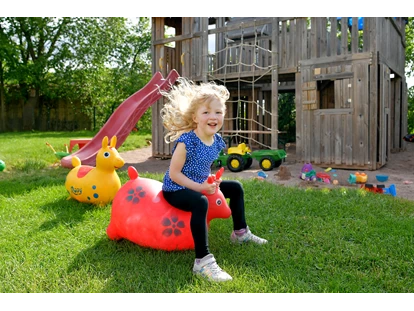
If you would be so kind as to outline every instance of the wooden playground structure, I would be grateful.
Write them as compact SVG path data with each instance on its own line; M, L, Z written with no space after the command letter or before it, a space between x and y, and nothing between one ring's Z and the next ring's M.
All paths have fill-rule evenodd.
M253 149L277 149L280 133L278 129L278 98L280 93L291 92L295 97L296 123L296 157L298 161L335 168L376 170L385 165L393 153L405 150L406 142L402 139L407 133L407 88L405 76L405 27L407 18L397 17L238 17L154 17L152 21L152 73L159 71L165 76L173 68L181 75L197 82L214 81L227 87L231 95L227 105L227 113L221 134L231 143L245 142ZM164 142L164 132L159 112L164 103L162 98L153 105L153 157L167 157L171 155L172 145Z

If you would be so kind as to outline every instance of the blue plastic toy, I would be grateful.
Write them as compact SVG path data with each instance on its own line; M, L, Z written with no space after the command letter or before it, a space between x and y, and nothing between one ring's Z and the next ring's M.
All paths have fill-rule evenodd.
M388 194L394 196L394 198L397 194L396 188L394 184L391 184L389 188L383 188L383 192L384 194Z

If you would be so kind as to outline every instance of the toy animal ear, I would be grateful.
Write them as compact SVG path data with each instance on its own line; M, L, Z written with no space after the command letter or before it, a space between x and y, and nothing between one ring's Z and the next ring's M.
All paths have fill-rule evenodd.
M128 175L130 178L130 180L134 180L137 179L139 175L138 172L135 167L131 166L129 166L128 169Z
M216 179L220 179L224 171L224 167L221 167L216 173Z
M116 146L117 141L117 137L115 136L113 136L111 140L110 146L111 148L115 148Z
M106 148L108 145L108 138L109 137L105 136L102 141L102 148Z

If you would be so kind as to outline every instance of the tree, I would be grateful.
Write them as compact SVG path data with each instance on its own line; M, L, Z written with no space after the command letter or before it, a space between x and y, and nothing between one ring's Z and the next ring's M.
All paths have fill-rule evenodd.
M414 76L414 17L408 17L408 22L406 26L406 66L406 71L408 76ZM414 133L414 86L409 88L408 93L408 133Z
M406 48L405 52L406 60L406 66L407 72L409 76L413 76L414 72L414 18L412 17L408 17L408 22L406 26L405 32L406 36Z
M11 85L18 85L19 95L25 101L23 121L25 130L37 128L39 122L37 118L42 114L43 103L39 100L40 95L46 98L64 98L74 100L81 100L103 110L109 106L113 108L134 91L141 86L143 81L147 81L150 74L149 45L151 43L148 18L140 18L134 23L125 18L98 18L9 17L0 19L0 78L4 77L2 84L5 90ZM39 113L35 116L35 107Z

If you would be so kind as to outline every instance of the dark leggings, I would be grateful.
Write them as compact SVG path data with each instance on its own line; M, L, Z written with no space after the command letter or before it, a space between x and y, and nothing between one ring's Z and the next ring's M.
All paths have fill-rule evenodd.
M208 201L204 194L188 189L171 192L163 192L164 197L168 203L177 208L186 211L191 212L191 216L190 225L195 246L195 254L196 258L202 258L210 253L208 245L208 231L206 219L207 219ZM247 227L245 219L244 202L244 191L242 185L239 181L231 180L223 180L220 184L220 188L225 198L231 199L229 206L231 210L234 230L239 230Z

